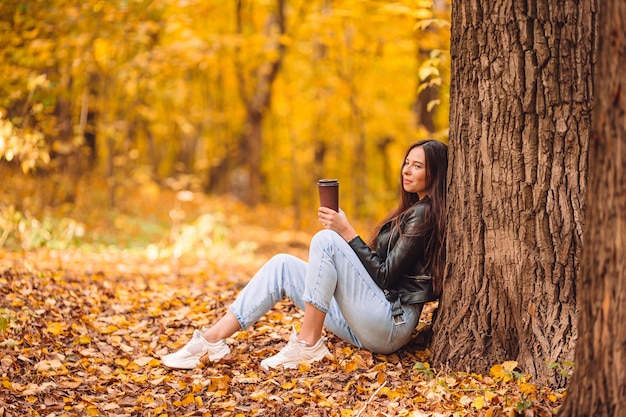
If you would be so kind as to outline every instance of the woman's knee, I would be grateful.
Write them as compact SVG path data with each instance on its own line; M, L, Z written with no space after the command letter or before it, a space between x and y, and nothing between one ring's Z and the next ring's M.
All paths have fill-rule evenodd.
M299 277L304 275L306 268L306 263L302 260L290 254L278 254L275 255L267 261L264 267L267 272L274 277L285 283L288 280L292 280L296 279L298 281L303 280Z
M326 246L329 242L333 242L333 240L337 234L337 233L331 230L324 229L316 233L313 237L311 241L311 247L322 247Z
M272 256L268 262L269 263L284 263L292 256L284 253L280 253Z

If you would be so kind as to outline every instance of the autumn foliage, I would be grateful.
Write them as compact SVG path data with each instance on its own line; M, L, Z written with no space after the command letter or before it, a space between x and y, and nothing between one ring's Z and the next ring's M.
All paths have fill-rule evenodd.
M265 1L135 0L121 2L48 0L7 0L0 3L0 130L0 158L19 164L24 171L32 169L66 176L54 179L53 203L75 200L74 180L93 170L110 185L108 205L114 206L121 200L116 188L128 178L146 178L160 182L175 176L190 177L207 192L230 192L242 198L295 206L305 211L313 196L301 192L321 177L341 177L345 207L360 215L381 215L395 198L393 191L380 196L380 202L365 201L365 195L395 186L396 168L387 162L400 159L408 143L429 136L447 139L449 10L447 1L436 8L432 1Z

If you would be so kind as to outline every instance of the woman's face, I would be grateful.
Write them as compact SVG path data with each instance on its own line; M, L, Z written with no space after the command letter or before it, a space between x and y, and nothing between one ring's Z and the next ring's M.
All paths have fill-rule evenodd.
M416 193L420 199L429 193L429 185L427 182L427 170L425 157L425 153L422 147L419 146L412 149L408 154L402 169L402 181L403 189L407 192Z

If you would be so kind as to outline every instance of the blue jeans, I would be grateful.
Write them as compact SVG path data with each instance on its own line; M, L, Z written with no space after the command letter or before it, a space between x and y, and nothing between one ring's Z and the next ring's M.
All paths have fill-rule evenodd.
M392 314L392 304L370 276L353 250L343 238L334 231L322 230L313 237L310 247L308 263L296 257L285 254L276 255L264 264L239 294L230 308L243 329L250 327L286 296L298 307L303 310L307 302L326 313L324 327L343 340L376 353L388 354L397 350L408 342L421 314L423 304L403 305L404 323L397 323Z

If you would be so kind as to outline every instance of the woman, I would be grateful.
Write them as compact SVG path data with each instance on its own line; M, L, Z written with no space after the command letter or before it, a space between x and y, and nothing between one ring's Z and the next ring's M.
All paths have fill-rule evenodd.
M287 345L275 355L262 361L261 366L266 369L279 367L297 368L301 362L321 361L329 352L322 337L323 327L349 343L378 353L389 354L407 343L418 322L424 303L435 299L440 295L445 255L444 233L445 225L445 193L447 165L447 145L435 140L426 140L410 145L401 170L401 198L398 207L387 216L376 230L369 246L359 237L342 210L338 212L324 207L318 208L318 217L325 230L318 232L311 241L308 263L290 255L283 254L273 257L259 270L237 297L224 316L210 327L194 331L192 338L183 348L162 358L164 366L180 369L192 369L198 365L201 357L207 354L211 361L216 361L231 352L225 340L237 331L250 327L285 296L304 312L300 333L293 333Z

